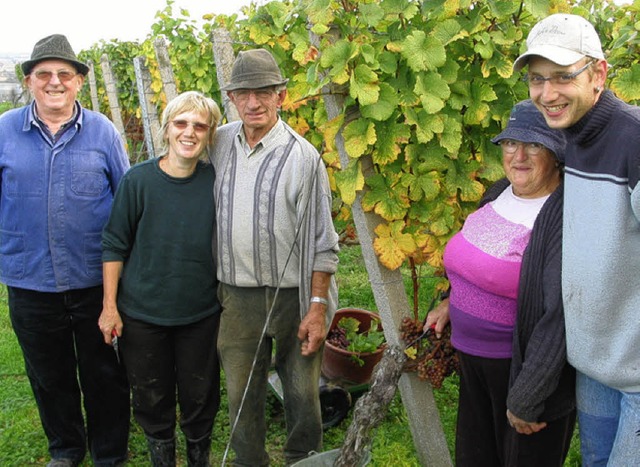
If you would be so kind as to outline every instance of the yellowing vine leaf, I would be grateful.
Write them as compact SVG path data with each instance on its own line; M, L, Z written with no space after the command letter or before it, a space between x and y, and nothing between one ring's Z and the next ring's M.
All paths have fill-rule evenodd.
M369 146L375 144L377 139L374 124L366 119L357 119L345 126L343 133L343 137L345 141L345 149L348 155L352 158L359 158L364 154Z
M387 224L381 224L376 227L375 232L377 236L373 243L374 250L378 256L381 263L390 270L394 270L401 266L408 256L416 250L417 246L411 235L402 232L404 227L404 222L398 221Z
M357 191L364 189L364 178L362 174L360 161L350 161L349 165L338 172L335 173L336 185L339 191L341 199L348 205L352 205L356 197Z
M373 211L388 221L392 221L404 218L410 205L406 188L394 182L394 180L388 177L384 177L378 173L367 178L366 183L369 189L362 198L362 206L365 211Z
M377 141L378 141L373 152L372 157L375 164L384 165L394 162L401 151L401 144L408 142L410 135L410 130L409 126L401 123L389 122L376 125Z
M632 100L640 99L640 65L634 64L629 69L620 71L617 77L612 80L611 85L611 89L622 99L627 101Z

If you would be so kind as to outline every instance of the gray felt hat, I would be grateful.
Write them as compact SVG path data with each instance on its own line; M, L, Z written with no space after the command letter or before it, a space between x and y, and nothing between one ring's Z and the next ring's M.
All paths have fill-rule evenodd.
M37 63L46 60L54 60L56 59L66 61L72 64L78 72L86 76L89 70L87 65L78 61L74 52L66 37L60 34L55 34L46 37L37 42L33 49L30 60L24 62L20 65L25 76L29 74Z
M274 58L270 52L264 49L254 49L239 52L233 66L230 82L221 89L225 91L231 91L239 89L255 89L286 84L289 79L284 79L278 66Z

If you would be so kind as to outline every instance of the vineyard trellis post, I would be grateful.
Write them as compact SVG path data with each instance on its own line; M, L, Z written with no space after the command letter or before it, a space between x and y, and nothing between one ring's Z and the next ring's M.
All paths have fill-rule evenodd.
M381 319L386 340L391 345L403 348L404 344L399 331L403 318L409 315L410 308L401 271L385 268L379 261L373 247L376 226L384 222L382 218L373 212L365 212L360 203L364 192L359 192L351 208L353 218L374 297ZM452 467L452 463L438 409L429 383L418 378L416 373L403 373L398 383L400 392L407 414L415 448L421 464L433 467ZM330 84L323 91L327 116L330 121L343 112L343 97L332 89ZM345 149L344 139L341 130L336 136L336 147L339 151L341 167L346 168L349 163L349 157ZM372 173L373 167L371 156L361 157L363 174ZM310 32L312 44L319 48L319 38ZM335 34L331 34L332 39L336 40Z
M103 78L107 94L112 121L121 135L124 141L126 141L126 134L121 114L118 97L118 93L116 84L107 55L103 54L101 57L101 66L103 73Z
M146 57L140 56L133 59L135 73L143 124L145 143L149 158L158 157L157 149L160 145L158 140L160 127L158 120L157 110L153 101L154 94L151 88L151 76L148 68L146 65Z
M213 30L211 36L213 47L213 52L216 68L217 80L221 89L230 81L232 67L235 59L232 46L232 40L229 31L219 28ZM221 90L221 98L225 115L228 122L240 120L240 117L236 108L225 92Z
M100 112L100 106L97 91L97 85L94 66L93 61L88 63L89 68L88 79L89 77L90 94L92 106L92 109L97 112Z
M157 63L161 78L163 88L167 102L169 102L175 98L178 94L173 71L173 68L171 64L165 39L162 37L158 37L153 42Z

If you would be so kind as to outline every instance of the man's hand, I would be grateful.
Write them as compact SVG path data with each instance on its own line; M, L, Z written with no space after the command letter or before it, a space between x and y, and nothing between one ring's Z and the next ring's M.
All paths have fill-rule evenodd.
M301 352L303 356L309 356L318 351L326 336L326 325L325 320L326 306L320 303L311 303L308 312L300 324L297 337L302 342L301 347Z
M538 432L547 426L546 422L528 422L519 418L512 413L507 409L507 416L509 423L518 433L523 434L529 435Z

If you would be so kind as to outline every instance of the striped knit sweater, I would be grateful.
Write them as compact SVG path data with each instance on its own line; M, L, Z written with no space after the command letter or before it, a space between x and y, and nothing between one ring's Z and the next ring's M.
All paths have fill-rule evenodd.
M565 132L569 142L566 155L563 264L562 279L567 335L567 347L569 362L578 370L607 386L630 392L640 392L640 186L638 182L640 174L640 108L628 105L615 97L611 91L605 91L591 111Z
M563 187L562 183L543 206L533 227L530 240L523 256L517 302L517 313L514 334L510 382L507 404L508 409L517 416L528 421L550 421L565 415L575 408L575 370L567 363L561 288L561 264ZM494 200L509 183L503 180L494 185L486 194L483 203Z

